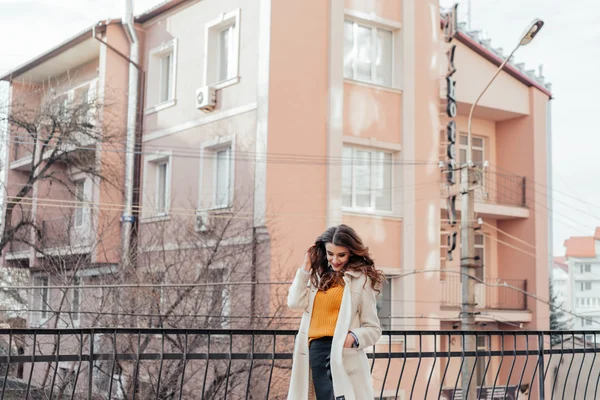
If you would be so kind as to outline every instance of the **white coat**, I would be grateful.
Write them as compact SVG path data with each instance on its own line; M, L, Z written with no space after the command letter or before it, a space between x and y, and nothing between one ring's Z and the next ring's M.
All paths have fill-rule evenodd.
M330 362L335 399L354 400L374 399L369 363L364 349L373 346L381 336L381 329L376 306L376 291L372 288L370 279L360 272L347 271L344 276L345 285L332 343ZM290 288L288 296L288 305L291 309L304 311L294 348L292 372L287 400L309 400L309 393L313 394L309 365L309 349L308 336L314 301L317 290L311 283L309 274L299 269ZM359 343L359 348L343 348L349 330L357 336Z

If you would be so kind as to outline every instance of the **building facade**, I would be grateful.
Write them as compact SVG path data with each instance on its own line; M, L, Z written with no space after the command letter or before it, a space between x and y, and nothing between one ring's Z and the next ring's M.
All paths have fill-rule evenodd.
M583 237L572 237L566 240L564 245L566 249L565 256L565 261L568 266L568 287L569 301L572 312L582 317L573 318L572 329L581 330L592 330L596 329L600 323L600 299L596 295L600 279L600 228L596 228L594 236Z
M276 323L287 288L276 283L289 281L300 264L306 248L329 226L345 223L355 228L369 247L378 267L389 277L379 300L380 318L385 329L454 330L460 327L460 241L452 239L459 228L452 222L460 212L460 194L455 208L447 199L458 193L448 176L465 161L468 110L502 61L502 54L474 33L449 28L436 0L417 0L276 2L271 0L169 1L135 18L142 44L143 89L140 100L139 183L137 248L149 271L141 278L170 283L180 279L223 284L224 289L210 295L221 327L231 326L236 317L265 313ZM475 109L473 121L473 162L480 169L475 208L479 224L475 240L477 259L477 325L483 329L548 329L548 305L531 300L523 291L549 298L548 200L546 192L538 188L547 183L548 110L551 94L540 76L509 63ZM227 290L226 280L272 282L246 290ZM154 297L160 315L179 295L162 291ZM108 71L102 59L112 52L100 49L88 70ZM442 380L443 363L432 366L424 359L422 367L434 368L433 379ZM89 188L93 203L102 202L105 188ZM501 347L482 336L476 343L482 349ZM447 349L448 344L425 342L422 350ZM396 349L416 349L416 342L394 343ZM491 378L478 371L478 384L486 385ZM33 267L37 258L26 248L25 258ZM126 72L119 70L116 80L126 86ZM97 82L114 83L96 71ZM456 123L452 139L447 134L450 121ZM375 366L375 386L384 372ZM390 397L395 388L377 388ZM449 139L455 147L449 164ZM216 258L209 252L219 244ZM400 362L389 367L399 372Z

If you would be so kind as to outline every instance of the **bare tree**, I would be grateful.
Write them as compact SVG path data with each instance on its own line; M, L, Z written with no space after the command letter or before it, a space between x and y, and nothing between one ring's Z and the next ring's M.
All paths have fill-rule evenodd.
M57 191L56 186L69 195L60 197L63 201L70 200L74 202L81 201L81 194L71 178L73 173L81 173L97 181L117 187L120 166L113 155L110 160L100 157L100 147L105 151L124 149L123 133L116 123L119 119L118 106L113 110L96 92L95 87L89 86L76 90L70 90L67 95L64 90L72 85L69 79L51 86L43 85L39 86L23 85L15 86L12 99L0 109L1 121L8 131L3 133L9 143L11 164L1 166L12 170L8 183L4 189L6 196L5 207L1 222L0 252L4 253L9 244L12 250L19 247L19 243L33 247L37 252L44 253L44 248L38 241L43 235L43 228L33 198L37 200L44 196L36 191L43 189Z

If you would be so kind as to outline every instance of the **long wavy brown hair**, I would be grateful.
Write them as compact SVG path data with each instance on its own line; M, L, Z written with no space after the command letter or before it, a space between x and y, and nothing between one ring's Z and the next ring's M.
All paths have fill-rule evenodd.
M352 228L346 225L342 224L328 229L316 239L314 246L309 251L309 257L312 265L311 272L311 283L320 290L325 291L334 285L343 283L343 274L347 271L356 271L365 275L370 278L373 289L379 292L382 284L385 280L385 276L381 271L376 269L374 262L370 255L368 247L364 245L362 240ZM341 271L337 272L332 269L328 264L326 248L327 243L345 247L349 250L350 254L348 261Z

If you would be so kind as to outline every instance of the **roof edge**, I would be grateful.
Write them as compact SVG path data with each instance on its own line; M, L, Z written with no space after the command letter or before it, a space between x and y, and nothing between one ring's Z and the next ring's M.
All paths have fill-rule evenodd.
M468 34L462 31L457 31L456 38L462 43L495 65L499 67L504 60L500 57L469 36ZM552 99L553 97L550 91L538 82L532 79L510 63L506 63L503 69L507 73L529 87L534 87L541 91Z
M169 11L174 8L182 4L192 1L193 0L167 0L167 1L160 3L154 7L135 17L135 22L140 23L144 23L154 18L159 16L164 13Z
M120 23L120 20L108 20L106 21L102 21L69 38L56 46L36 57L27 61L6 74L0 77L0 81L10 81L37 66L53 58L74 46L92 37L94 29L99 32L105 30L107 25L116 23Z

